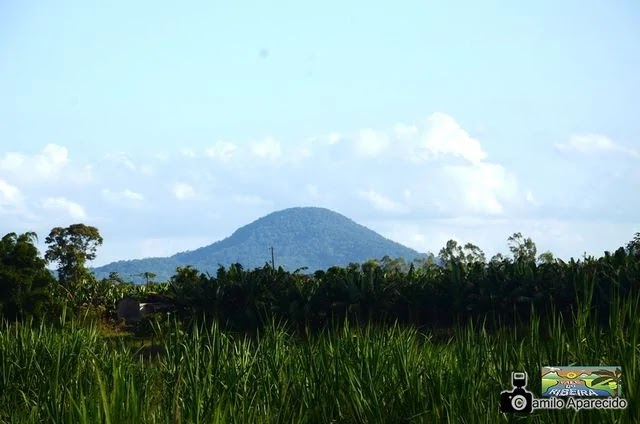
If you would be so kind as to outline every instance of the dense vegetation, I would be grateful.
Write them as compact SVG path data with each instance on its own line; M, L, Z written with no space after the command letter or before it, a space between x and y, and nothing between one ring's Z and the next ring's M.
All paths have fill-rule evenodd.
M155 273L161 281L168 280L175 271L177 266L191 265L203 272L215 273L219 265L227 267L235 263L241 263L247 268L260 267L271 260L269 248L274 247L276 264L291 272L306 266L311 272L333 266L345 266L351 262L363 262L369 258L402 257L409 261L415 258L424 256L414 250L387 239L342 215L327 209L312 207L297 207L272 213L238 229L228 238L193 251L179 253L168 258L154 258L138 260L122 261L99 267L93 270L98 278L107 277L112 271L128 278L136 276L147 271Z
M304 275L267 266L247 271L238 263L209 275L187 266L178 268L168 283L127 284L116 274L97 281L83 266L101 240L94 228L79 225L54 231L74 237L49 237L46 258L58 250L58 280L53 279L36 252L33 233L5 235L0 246L0 307L5 321L0 328L0 422L507 422L498 409L499 392L509 388L510 371L527 370L532 377L528 388L538 395L540 388L535 376L542 365L622 365L624 392L630 406L624 411L536 412L530 421L638 422L639 416L640 381L640 234L613 253L565 262L546 252L538 256L534 242L516 233L508 240L511 257L496 256L487 262L479 248L450 241L441 251L442 267L429 260L407 263L387 257ZM115 323L115 303L125 295L143 298L150 291L163 294L177 305L176 313L151 315L132 328Z
M631 402L625 411L536 412L528 421L539 423L557 422L632 423L639 421L637 400L640 372L638 305L626 300L611 316L612 326L605 332L592 325L587 311L578 312L578 326L569 326L558 318L543 327L537 318L518 334L505 329L492 333L469 326L457 329L452 337L441 341L410 328L370 328L349 327L299 340L278 327L269 327L254 339L230 335L215 326L189 329L173 323L158 330L162 354L155 358L135 355L124 342L110 342L100 337L95 327L76 327L72 321L59 328L48 325L3 327L0 333L0 422L131 423L227 423L274 423L291 422L320 423L477 422L488 423L509 422L498 410L499 393L508 387L511 370L528 370L532 376L529 389L540 394L540 382L534 378L541 364L614 364L623 366L626 396Z

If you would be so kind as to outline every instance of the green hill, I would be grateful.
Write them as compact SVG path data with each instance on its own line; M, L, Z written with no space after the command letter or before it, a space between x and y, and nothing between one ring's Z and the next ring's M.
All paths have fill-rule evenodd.
M127 280L133 275L149 272L157 274L156 280L163 281L173 275L177 266L191 265L203 272L214 273L220 265L227 266L233 263L240 263L247 269L263 266L271 260L270 246L274 248L276 266L281 266L287 270L292 271L298 268L307 267L309 272L334 266L344 266L352 262L360 263L372 258L380 259L386 256L393 258L403 257L407 262L425 255L388 239L342 215L327 209L314 207L296 207L272 213L236 230L231 236L215 243L195 250L179 253L167 258L152 258L116 262L93 269L98 278L106 277L111 272L117 272Z

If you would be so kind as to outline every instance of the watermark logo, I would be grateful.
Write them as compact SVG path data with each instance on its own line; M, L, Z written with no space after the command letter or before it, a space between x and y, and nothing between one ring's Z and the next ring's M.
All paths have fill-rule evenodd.
M559 367L546 366L541 368L541 379L542 397L549 397L565 396L580 397L622 397L622 372L620 367L579 367L575 366Z
M532 413L533 397L532 393L526 390L525 387L527 383L527 373L523 372L512 372L512 391L502 391L500 397L500 411L508 413L520 412L523 413Z
M627 400L621 397L622 391L622 374L621 367L543 367L541 371L542 383L542 398L535 398L531 391L526 390L528 374L524 372L513 372L511 376L512 389L500 392L500 410L504 413L531 413L536 410L550 409L555 410L561 410L572 409L576 411L587 409L625 409L628 404Z

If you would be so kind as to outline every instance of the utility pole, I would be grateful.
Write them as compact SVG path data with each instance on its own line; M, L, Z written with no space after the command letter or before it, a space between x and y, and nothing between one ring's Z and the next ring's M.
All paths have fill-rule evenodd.
M275 269L274 252L274 248L272 247L270 247L271 255L271 261L272 269L276 270Z

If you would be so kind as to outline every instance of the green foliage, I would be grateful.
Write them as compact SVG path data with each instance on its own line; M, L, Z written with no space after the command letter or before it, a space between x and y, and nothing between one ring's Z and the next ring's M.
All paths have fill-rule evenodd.
M51 290L55 280L45 266L46 262L40 257L35 243L37 239L36 233L28 232L20 235L9 233L0 240L0 316L10 320L23 319L29 316L41 316L45 314L51 302Z
M515 261L519 261L530 262L535 261L536 257L537 249L534 243L531 238L524 238L519 231L508 238L509 245L509 249L512 253Z
M155 273L159 281L168 281L177 267L190 265L203 272L215 273L219 265L227 267L235 263L242 263L245 268L250 269L261 267L271 260L270 246L274 248L276 264L289 271L305 267L312 271L328 268L332 266L346 266L351 262L361 263L372 258L381 258L387 255L392 258L404 257L406 261L425 256L416 251L389 240L344 216L326 209L308 207L310 208L292 208L270 214L238 229L230 237L207 246L192 251L179 253L168 258L153 258L112 263L93 270L99 278L106 277L110 271L116 271L123 275L135 276L148 271ZM136 282L142 282L145 278L137 277Z
M555 260L553 253L549 251L545 251L547 252L544 252L538 256L538 262L544 264L552 264Z
M638 233L635 233L634 238L627 244L626 249L629 255L640 256L640 232L636 232Z
M470 320L487 320L487 326L511 325L521 320L527 320L533 310L542 317L553 310L571 320L581 295L589 284L594 284L597 296L589 300L590 308L602 317L607 316L614 296L629 296L638 291L636 283L640 277L640 260L620 249L613 255L565 263L560 260L534 261L516 260L468 261L467 254L448 261L444 267L428 262L406 264L401 260L393 260L387 257L345 267L334 267L306 276L267 266L246 271L239 263L227 268L220 267L214 276L204 274L191 267L178 268L166 291L190 316L216 320L226 327L252 332L272 320L284 322L297 329L307 327L318 330L326 327L336 320L349 319L353 322L396 322L424 327L445 327Z
M439 253L439 257L445 265L446 264L456 262L468 265L476 262L483 263L486 261L484 252L477 246L471 243L467 243L463 246L458 245L458 242L454 240L448 240L446 246L441 249Z
M89 274L86 268L86 262L95 259L97 247L101 245L103 240L97 228L81 224L73 224L66 228L58 227L53 228L45 240L49 246L45 254L46 261L58 262L58 278L60 283L69 289L73 289L83 281Z
M321 334L295 337L273 321L252 339L223 331L217 324L185 326L175 321L156 327L158 357L138 356L126 342L108 342L100 337L95 327L80 327L72 320L61 325L0 326L0 422L125 423L207 422L258 423L374 422L379 423L416 422L468 422L499 423L517 419L499 413L499 392L509 388L511 371L523 370L534 376L543 364L579 364L622 365L624 393L630 404L625 411L539 411L525 419L529 422L631 423L639 420L637 399L640 374L640 323L637 319L640 304L637 298L616 302L608 318L615 323L605 332L597 326L588 308L578 310L579 326L567 325L560 315L553 314L545 326L537 316L516 331L505 329L489 331L482 325L467 323L456 327L445 337L398 326L359 326L346 323ZM539 379L530 378L528 389L540 393ZM619 379L618 374L602 377Z
M630 406L624 411L538 412L526 419L532 422L638 422L640 418L637 400L640 357L640 259L623 247L596 259L547 261L495 259L490 262L453 260L442 267L428 261L408 265L386 258L319 271L310 276L266 266L248 271L239 264L219 268L214 276L203 274L191 267L179 268L169 284L144 286L125 285L118 275L85 285L88 291L75 294L85 305L108 304L123 295L145 296L147 290L164 291L186 308L186 314L149 316L136 330L158 344L132 348L131 342L101 339L95 325L79 326L76 319L19 324L0 323L0 422L137 423L178 422L508 422L498 409L499 392L509 388L511 371L524 370L535 376L542 364L621 365L623 373L602 374L603 381L621 381ZM39 262L16 260L30 255L11 255L19 237L8 234L0 244L4 256L21 270ZM20 248L32 253L29 236L25 236ZM531 378L528 389L538 394L539 382ZM155 351L156 357L140 354Z
M145 279L145 284L149 285L149 283L153 281L153 279L157 277L157 274L156 274L152 272L146 271L137 275Z

